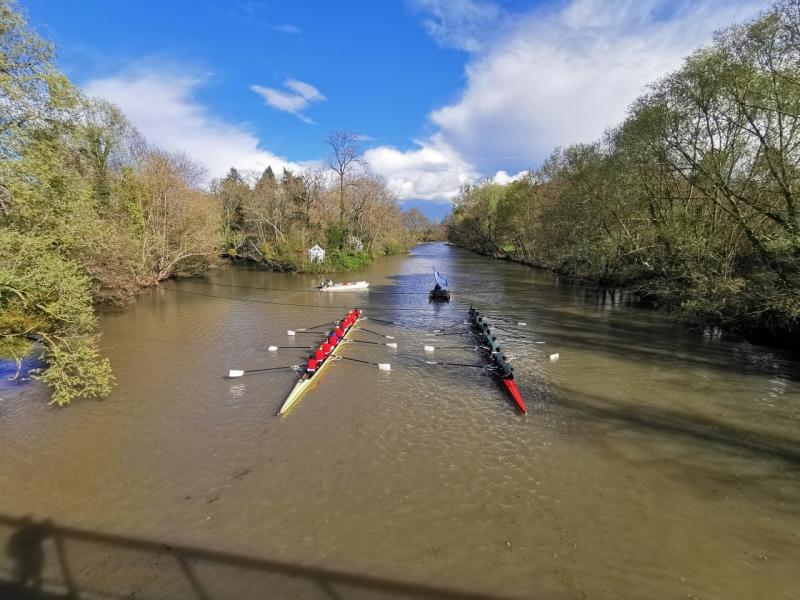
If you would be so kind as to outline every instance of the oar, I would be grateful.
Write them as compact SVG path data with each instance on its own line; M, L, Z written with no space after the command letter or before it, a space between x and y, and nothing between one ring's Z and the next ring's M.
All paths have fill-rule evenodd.
M386 371L390 371L392 366L388 363L378 363L357 359L341 356L337 356L334 358L356 362L376 366L381 370Z
M333 323L338 323L338 321L330 321L332 322L328 322L311 327L303 328L299 328L295 331L307 331L328 325L335 324Z
M347 343L356 343L367 344L380 345L384 345L391 348L397 348L397 343L393 342L386 343L382 342L365 341L361 340L354 340L350 339L344 341Z
M363 320L367 320L394 325L400 325L401 323L393 321L383 320L371 317L361 316L362 321Z
M245 370L230 370L228 376L230 378L237 378L242 376L245 374L262 372L284 370L296 370L301 367L298 365L293 365L291 366L277 367L257 369Z
M456 363L440 361L425 361L425 364L433 365L450 366L455 366L486 369L490 367L487 365L479 365L460 363Z
M271 352L277 351L279 349L313 349L313 347L307 346L277 346L272 345L268 346L267 350Z
M433 352L437 349L471 349L476 350L480 348L476 346L436 346L424 345L424 352Z
M362 327L356 327L355 329L361 330L387 339L396 339L392 336L387 335Z

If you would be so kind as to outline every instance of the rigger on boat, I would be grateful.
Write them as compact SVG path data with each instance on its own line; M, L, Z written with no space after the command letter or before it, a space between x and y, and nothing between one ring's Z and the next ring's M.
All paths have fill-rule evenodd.
M471 307L469 311L469 320L472 331L480 342L485 357L492 362L496 376L524 414L528 412L514 378L514 369L501 349L499 341L492 333L490 326L475 308Z

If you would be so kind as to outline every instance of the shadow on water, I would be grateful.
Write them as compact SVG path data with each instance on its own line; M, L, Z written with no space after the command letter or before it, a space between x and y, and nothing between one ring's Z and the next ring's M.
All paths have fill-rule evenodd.
M640 403L635 406L616 403L609 399L576 391L562 386L557 386L560 391L558 403L571 409L587 418L596 419L606 423L614 423L651 433L680 438L705 446L728 452L734 452L762 459L779 460L792 469L800 471L800 440L766 433L752 431L696 414L661 408L647 407Z
M376 576L315 567L141 538L101 533L59 525L49 520L35 521L28 517L18 518L0 515L0 539L6 539L6 564L0 564L0 600L48 600L58 598L165 598L182 597L199 599L269 597L271 593L296 597L336 600L343 598L387 598L470 599L481 600L500 597L387 579ZM83 565L79 572L97 583L80 587L68 562L67 545L92 546L102 558L96 569L107 569L108 573L93 573ZM47 559L50 555L58 566L48 568ZM134 575L121 579L119 574L127 569ZM112 559L120 566L108 568ZM161 571L154 574L152 566L157 566ZM146 564L148 571L136 570Z

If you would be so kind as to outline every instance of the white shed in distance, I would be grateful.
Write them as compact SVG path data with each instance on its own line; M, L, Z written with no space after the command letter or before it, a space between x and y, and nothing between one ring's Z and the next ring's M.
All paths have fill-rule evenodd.
M316 245L308 250L308 257L310 262L324 262L325 258L325 250L318 245Z

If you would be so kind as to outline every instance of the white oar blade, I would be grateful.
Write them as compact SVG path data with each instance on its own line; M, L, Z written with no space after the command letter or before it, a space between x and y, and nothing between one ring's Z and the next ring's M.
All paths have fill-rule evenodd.
M276 352L278 349L278 347L276 346L270 345L267 350L271 352Z
M551 362L555 362L559 360L559 355L558 353L554 353L549 356Z
M391 348L395 348L395 350L398 346L397 343L386 343L386 346Z
M518 324L516 325L521 326L526 326L528 325L524 322L520 322L522 321L516 323Z
M244 371L242 370L230 370L228 376L230 378L235 378L240 377L244 375Z
M434 352L435 348L434 346L425 345L424 347L424 351L427 352Z
M287 334L288 336L292 336L296 335L296 332L293 330L287 330Z
M395 339L395 337L393 336L387 335L383 336L387 339Z
M388 363L379 363L378 366L379 370L386 371L390 371L392 366Z

